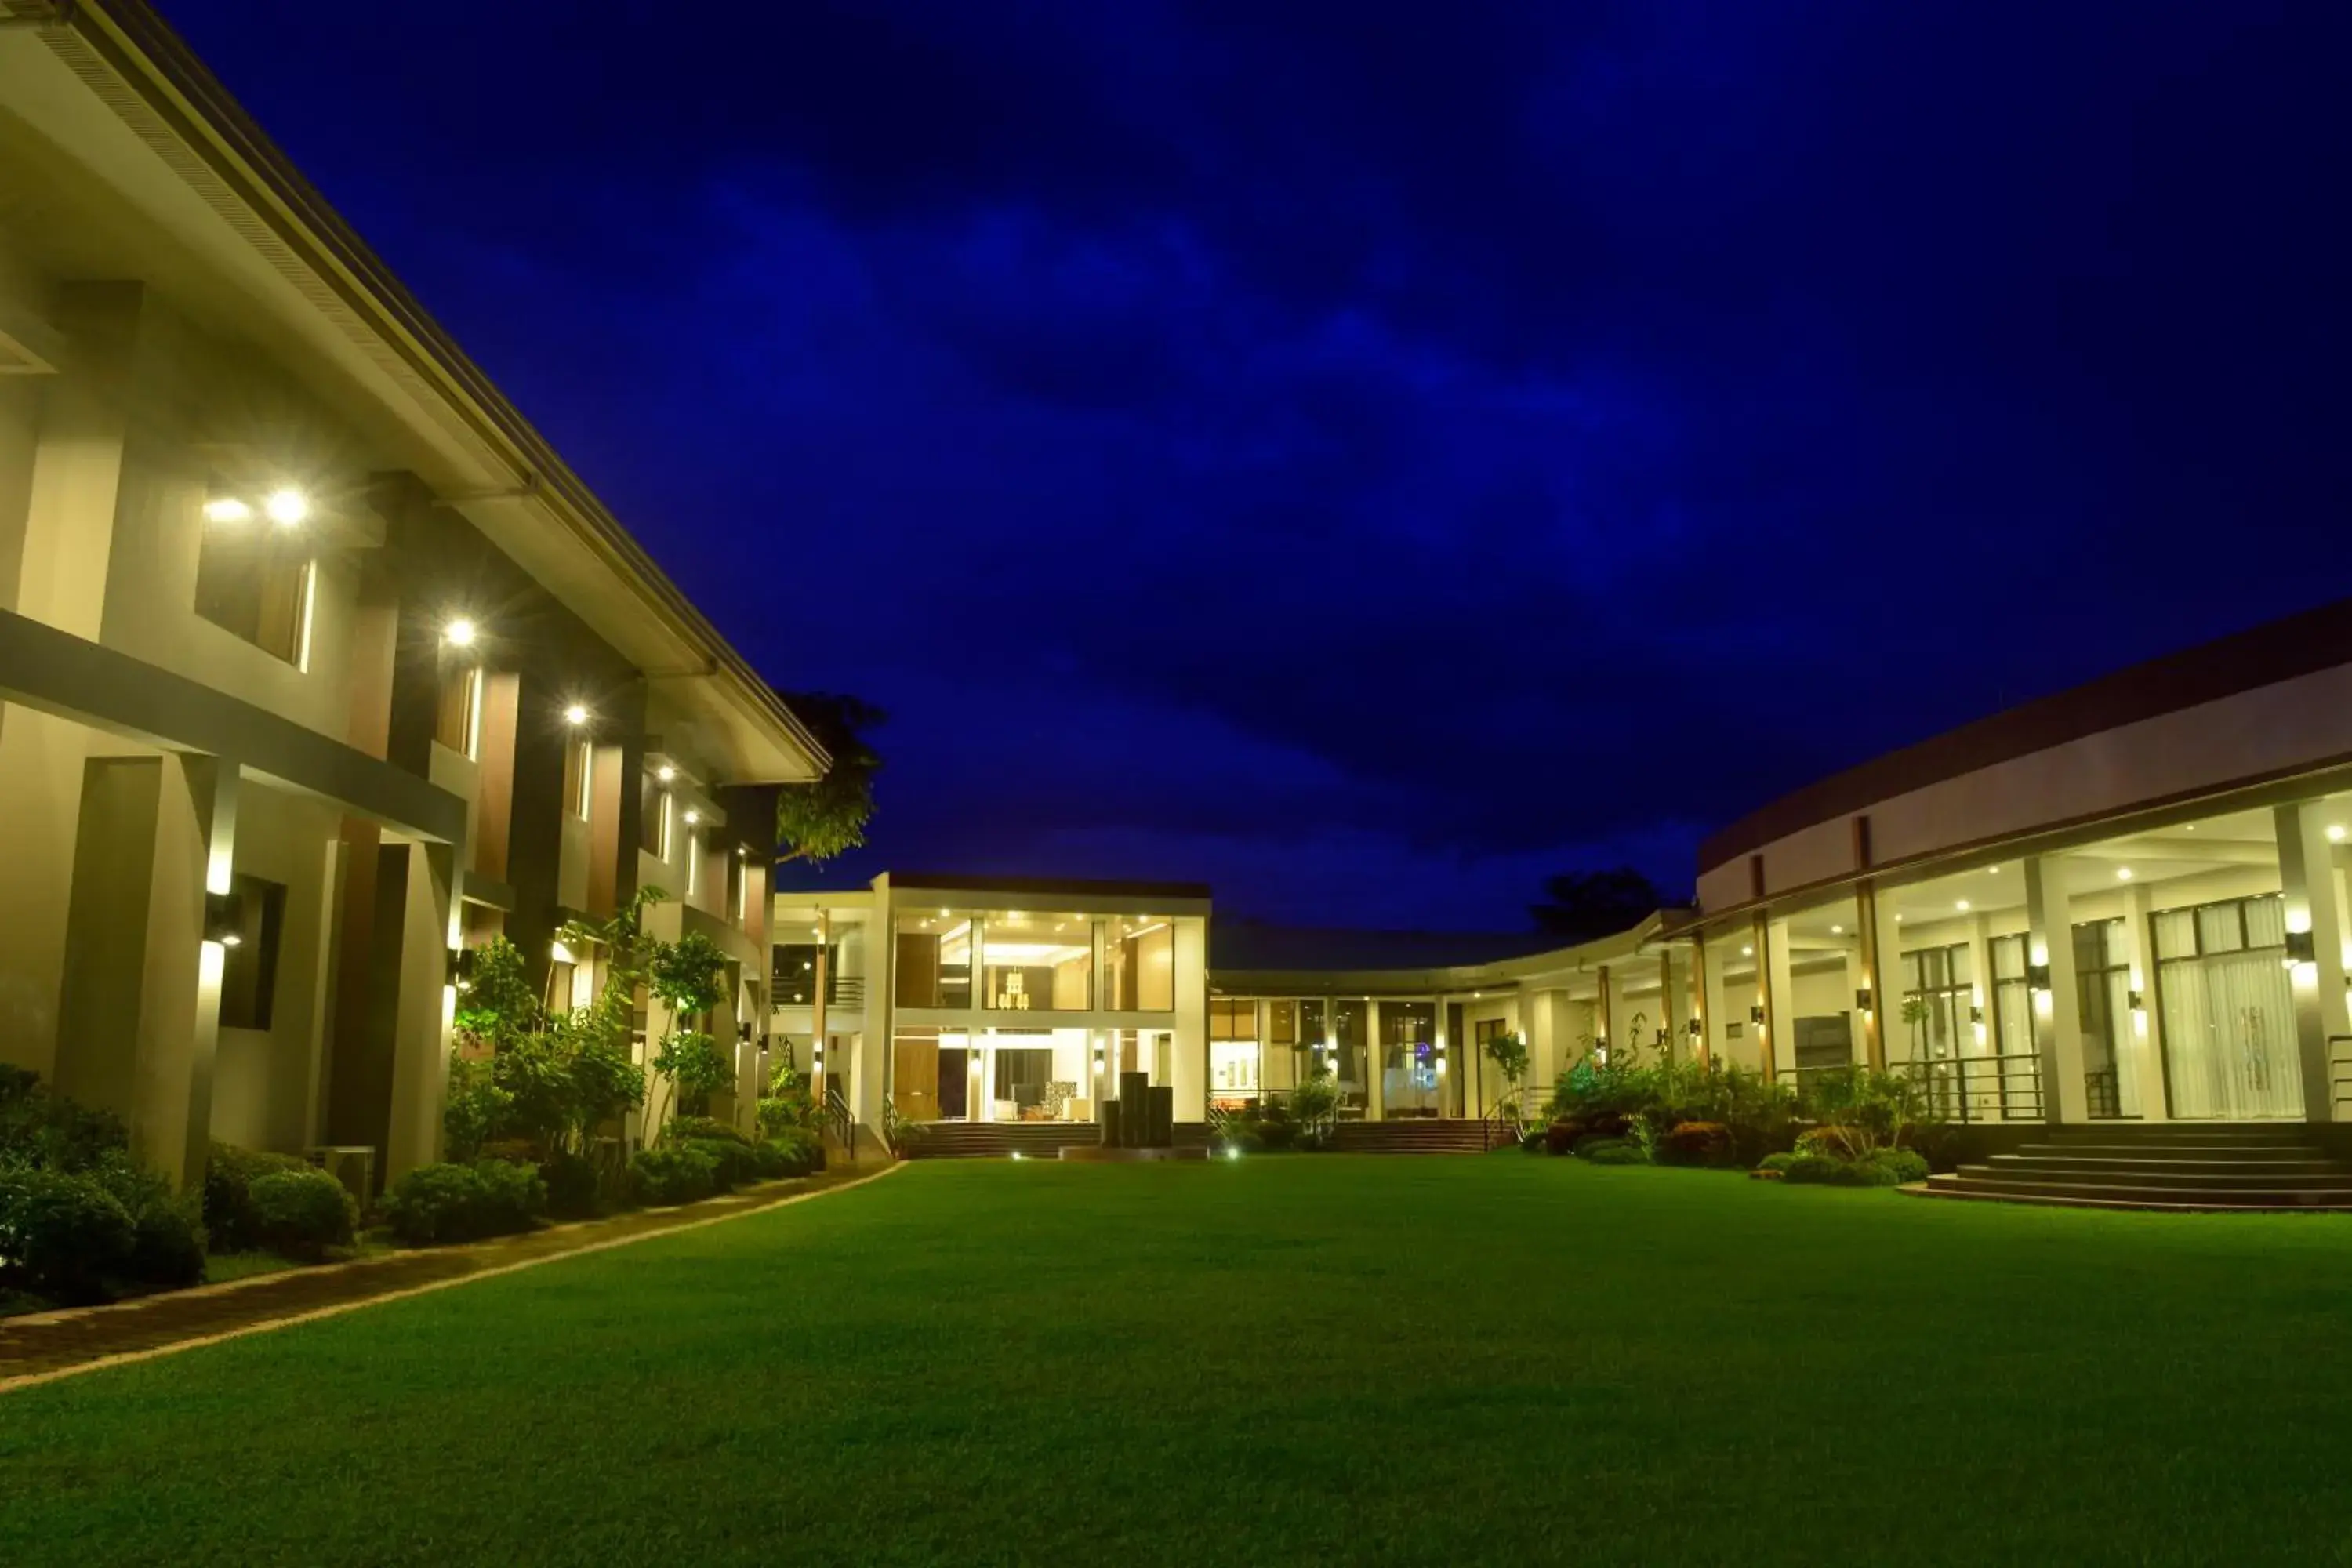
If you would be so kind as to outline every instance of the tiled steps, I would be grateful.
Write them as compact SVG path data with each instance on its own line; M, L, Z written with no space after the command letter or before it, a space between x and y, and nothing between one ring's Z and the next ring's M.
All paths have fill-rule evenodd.
M907 1158L1006 1158L1016 1152L1027 1158L1056 1159L1061 1147L1097 1144L1101 1140L1098 1129L1093 1122L929 1122L909 1147ZM1177 1147L1202 1146L1206 1141L1205 1123L1176 1123L1172 1141Z
M1921 1196L2157 1210L2207 1209L2352 1210L2352 1166L2313 1146L2294 1128L2170 1126L2142 1128L2125 1126L2063 1131L2042 1142L1937 1176L1912 1191Z
M1466 1119L1410 1118L1378 1121L1344 1121L1335 1124L1331 1147L1337 1152L1368 1153L1481 1153L1487 1148L1488 1124Z

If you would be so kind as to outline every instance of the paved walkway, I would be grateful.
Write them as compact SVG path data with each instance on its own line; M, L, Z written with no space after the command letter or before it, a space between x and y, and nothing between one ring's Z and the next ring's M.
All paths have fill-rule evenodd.
M124 1359L138 1359L503 1272L582 1252L605 1248L731 1218L858 1184L899 1168L866 1164L758 1186L680 1207L640 1211L468 1245L399 1251L336 1265L302 1268L106 1305L0 1319L0 1392Z

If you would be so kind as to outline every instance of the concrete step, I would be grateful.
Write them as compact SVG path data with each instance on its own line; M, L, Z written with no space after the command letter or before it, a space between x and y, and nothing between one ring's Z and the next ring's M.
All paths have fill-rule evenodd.
M2164 1206L2205 1209L2352 1209L2352 1193L2273 1184L2257 1187L2173 1187L2120 1180L2062 1180L2036 1177L2006 1178L1966 1173L1931 1176L1924 1188L1928 1194L2036 1200L2102 1205Z
M2211 1203L2200 1196L2149 1189L2132 1190L2127 1195L2104 1196L2075 1194L2059 1195L1988 1186L1937 1185L1932 1182L1900 1188L1905 1195L1953 1201L1990 1202L2154 1213L2239 1212L2352 1212L2352 1202Z
M2023 1162L1996 1157L1983 1164L1963 1165L1956 1173L1963 1178L2136 1184L2189 1190L2206 1187L2232 1190L2293 1187L2300 1190L2352 1192L2352 1173L2332 1166L2311 1171L2181 1169L2156 1163Z
M2347 1166L2313 1150L2246 1152L2200 1151L2078 1152L2030 1144L2014 1152L1990 1156L1988 1163L1999 1164L2023 1163L2076 1168L2133 1170L2162 1167L2189 1171L2333 1173L2347 1171Z

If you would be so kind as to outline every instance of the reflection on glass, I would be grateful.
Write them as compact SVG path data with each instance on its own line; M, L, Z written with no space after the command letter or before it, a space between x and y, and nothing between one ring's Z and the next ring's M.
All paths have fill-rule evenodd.
M1119 918L1106 924L1106 960L1109 1011L1172 1011L1174 1006L1173 927L1165 920Z
M1083 916L1011 913L987 916L982 923L983 1006L1006 1011L1086 1011L1093 1006L1093 921Z
M965 1008L971 1006L971 953L974 922L968 917L943 912L930 915L901 915L897 921L894 995L898 1005L904 1007Z

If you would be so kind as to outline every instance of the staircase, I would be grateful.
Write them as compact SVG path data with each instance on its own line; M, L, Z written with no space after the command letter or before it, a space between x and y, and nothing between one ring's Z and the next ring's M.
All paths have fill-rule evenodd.
M908 1151L908 1159L957 1158L1006 1158L1017 1153L1024 1158L1055 1160L1064 1146L1094 1145L1100 1142L1099 1129L1092 1122L1040 1121L1031 1122L982 1122L940 1121L928 1123ZM1172 1143L1179 1148L1206 1146L1207 1124L1178 1122L1172 1130Z
M1917 1195L2121 1209L2352 1211L2352 1166L2315 1147L2297 1126L2180 1123L2148 1125L2123 1123L2103 1128L2073 1128L2052 1132L2047 1139L1930 1179L1925 1186L1907 1189Z
M1411 1118L1387 1121L1350 1121L1335 1123L1331 1149L1342 1152L1399 1154L1480 1153L1486 1150L1491 1131L1489 1122L1466 1119Z

